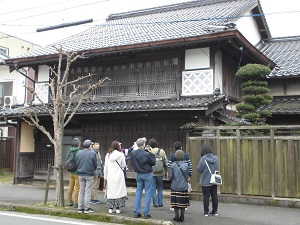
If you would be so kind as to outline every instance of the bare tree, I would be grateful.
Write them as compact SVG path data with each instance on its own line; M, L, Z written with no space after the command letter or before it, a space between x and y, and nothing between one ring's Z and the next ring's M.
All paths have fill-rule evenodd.
M36 92L34 87L27 85L26 87L38 100L42 106L52 118L53 122L53 135L41 124L37 113L30 107L24 109L23 112L30 120L23 119L28 123L33 124L49 138L54 147L55 154L54 167L59 168L63 165L62 158L62 142L64 134L64 129L78 110L83 101L89 100L88 93L95 89L100 87L105 80L109 79L106 77L92 84L90 78L95 74L88 74L84 76L78 77L74 80L69 80L69 72L71 64L77 60L87 58L84 53L82 54L77 54L76 52L68 53L61 48L57 50L59 58L57 69L50 67L51 72L53 76L49 78L49 84L46 84L49 88L51 104L46 104ZM60 179L60 173L56 173L56 205L62 207L64 202L62 199L63 193L59 192L63 186L63 179Z

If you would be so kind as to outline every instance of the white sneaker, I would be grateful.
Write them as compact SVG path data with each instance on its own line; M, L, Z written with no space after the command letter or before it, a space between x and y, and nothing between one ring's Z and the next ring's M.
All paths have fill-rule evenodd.
M109 209L108 213L110 213L110 214L114 212L113 209Z
M117 214L121 213L121 211L122 210L118 209L116 211Z

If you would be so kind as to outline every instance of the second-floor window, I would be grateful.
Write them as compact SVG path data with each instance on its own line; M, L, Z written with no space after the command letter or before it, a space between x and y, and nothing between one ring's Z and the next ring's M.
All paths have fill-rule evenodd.
M8 55L9 55L9 49L3 46L0 46L0 52L5 54Z
M12 94L13 86L13 82L0 82L0 105L2 106L4 103L4 97L7 96L11 96Z

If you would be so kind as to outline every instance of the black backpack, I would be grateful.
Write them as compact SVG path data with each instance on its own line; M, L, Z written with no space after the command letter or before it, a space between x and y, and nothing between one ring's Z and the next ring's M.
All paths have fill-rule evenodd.
M66 163L66 167L65 167L67 171L71 172L75 172L77 170L77 166L75 160L75 154L76 154L78 150L75 151L71 153L69 152L67 156Z

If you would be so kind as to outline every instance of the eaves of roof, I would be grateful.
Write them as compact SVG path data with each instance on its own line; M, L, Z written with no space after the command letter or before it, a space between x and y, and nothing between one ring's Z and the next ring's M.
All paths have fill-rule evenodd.
M300 114L300 96L276 96L272 98L274 99L273 100L269 106L260 108L260 110L269 110L273 113L271 114Z
M116 113L120 112L123 113L127 112L146 111L181 111L192 110L205 111L206 114L210 113L210 108L218 108L222 107L224 103L225 97L223 94L218 96L213 96L191 97L182 97L179 99L165 99L153 100L131 101L109 102L92 102L82 103L78 110L76 114L91 114L112 113ZM0 111L0 117L13 118L20 117L24 116L23 112L27 107L18 106L18 107L9 108L5 108ZM37 115L42 116L48 115L47 111L42 105L38 105L27 106L32 109ZM72 113L76 105L72 104L68 112ZM53 107L49 104L50 111Z
M269 66L274 67L275 63L268 58L263 54L256 48L237 30L228 30L222 32L212 33L204 35L190 37L177 39L172 39L161 41L151 42L120 46L116 46L107 48L93 49L85 51L77 51L78 54L84 53L88 56L103 55L118 53L151 49L167 47L171 47L185 45L195 43L203 43L219 41L224 40L230 40L235 39L247 50L256 58L262 63ZM21 58L9 59L5 61L8 66L9 64L11 69L15 69L16 64L18 67L27 66L31 64L38 64L45 63L53 61L57 61L58 57L58 53L55 54L43 55L38 56Z

